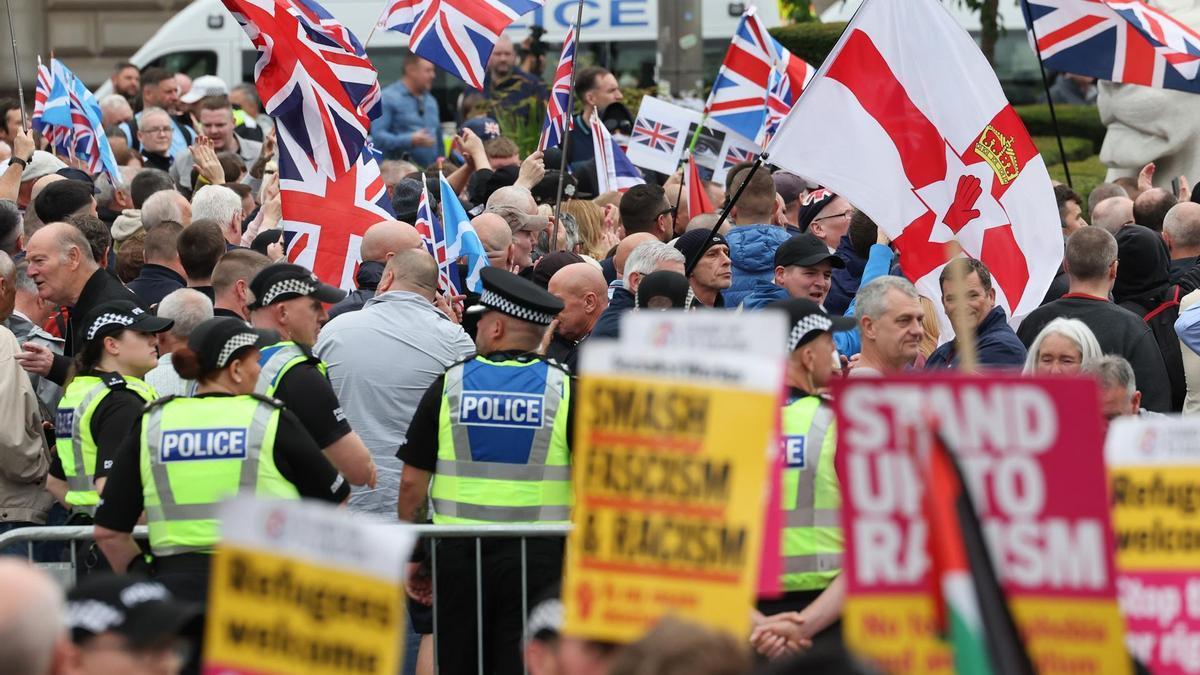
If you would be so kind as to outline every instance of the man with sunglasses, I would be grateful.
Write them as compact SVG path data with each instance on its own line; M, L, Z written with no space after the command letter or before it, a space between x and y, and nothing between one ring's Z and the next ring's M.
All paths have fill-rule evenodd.
M667 242L674 236L673 209L663 188L652 184L645 184L632 187L621 196L619 207L621 221L624 227L626 235L643 232L650 233L660 241Z

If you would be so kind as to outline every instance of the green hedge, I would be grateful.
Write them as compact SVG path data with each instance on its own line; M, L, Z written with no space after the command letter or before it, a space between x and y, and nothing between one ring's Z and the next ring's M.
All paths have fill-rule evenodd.
M1077 161L1087 159L1095 154L1092 141L1084 138L1070 137L1063 137L1063 145L1068 161ZM1057 139L1053 136L1034 136L1033 140L1047 165L1056 165L1062 163L1061 154L1057 143Z
M1093 147L1092 153L1098 153L1103 142L1106 129L1100 120L1097 108L1092 106L1055 105L1060 133L1065 137L1075 137L1091 140ZM1014 107L1018 114L1022 119L1031 136L1048 136L1053 137L1055 133L1048 106L1041 103Z
M843 22L826 23L806 22L773 28L769 31L780 43L792 53L815 67L819 66L832 50L847 24Z
M1079 161L1073 161L1069 162L1073 188L1085 201L1090 193L1095 187L1103 182L1108 168L1099 160L1098 155ZM1066 183L1065 175L1061 163L1048 167L1051 178L1060 182ZM1087 212L1089 207L1084 204L1084 211Z

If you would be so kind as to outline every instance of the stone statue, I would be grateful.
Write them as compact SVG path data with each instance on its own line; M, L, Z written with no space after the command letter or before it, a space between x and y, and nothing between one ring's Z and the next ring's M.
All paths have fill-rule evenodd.
M1099 158L1109 167L1106 179L1111 181L1119 177L1135 177L1144 165L1153 161L1157 166L1154 181L1157 187L1169 188L1171 180L1184 174L1194 183L1200 176L1200 94L1132 85L1124 85L1101 81L1099 85L1098 103L1101 120L1108 128ZM1151 0L1147 2L1195 29L1200 30L1200 0Z

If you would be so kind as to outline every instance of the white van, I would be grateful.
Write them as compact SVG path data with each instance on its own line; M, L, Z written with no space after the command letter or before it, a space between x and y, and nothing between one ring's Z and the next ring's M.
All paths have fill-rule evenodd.
M129 60L139 67L162 66L195 77L206 74L216 74L229 84L252 81L256 53L239 25L219 0L196 0L167 21ZM672 0L585 0L580 38L581 62L591 61L608 67L628 81L636 80L642 86L652 85L657 54L658 2ZM390 31L372 31L386 0L322 0L322 5L362 41L366 41L368 53L384 84L399 78L408 38ZM744 3L727 0L701 0L705 49L705 72L715 72L740 18ZM533 24L546 28L544 40L552 45L549 66L555 66L558 46L575 17L577 0L546 0L545 7L523 17L506 31L516 43L527 37ZM456 97L464 85L440 71L433 92L444 105ZM767 0L757 11L769 28L780 24L776 1ZM106 82L96 94L105 95L111 86Z

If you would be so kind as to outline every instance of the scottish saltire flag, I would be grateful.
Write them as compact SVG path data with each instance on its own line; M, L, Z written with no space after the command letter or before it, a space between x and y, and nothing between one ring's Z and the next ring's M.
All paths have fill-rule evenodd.
M639 118L632 129L631 142L644 145L653 150L669 153L673 150L679 138L680 130L666 125L660 122Z
M639 171L625 155L625 151L618 146L594 110L592 117L589 121L596 163L598 193L613 191L624 192L631 187L645 183Z
M1022 0L1027 24L1036 35L1035 49L1039 51L1046 66L1053 69L1115 82L1200 93L1200 34L1163 12L1137 0Z
M503 31L514 21L525 14L543 6L545 0L399 0L388 7L381 24L385 28L409 35L409 49L478 90L482 90L488 60L496 42Z
M422 192L418 205L417 217L414 226L420 235L427 250L437 263L439 271L439 290L453 295L458 293L451 272L452 259L448 255L445 236L445 230L431 207L427 185L423 180Z
M50 140L59 154L81 161L92 175L106 174L114 185L122 185L119 169L103 129L101 113L98 102L92 94L65 64L53 58L50 68L46 69L40 62L35 99L35 109L31 121L32 126Z
M376 72L357 38L314 0L221 0L243 28L258 52L254 73L255 83L266 110L275 120L277 125L288 129L296 144L294 162L308 161L332 179L350 171L357 163L365 146L371 121L379 114L381 93Z
M348 290L355 288L355 274L361 261L360 246L365 232L371 225L394 217L390 200L375 157L365 148L349 171L335 178L330 178L305 156L306 148L294 138L288 128L279 126L277 130L278 156L283 230L293 233L288 246L288 259L313 271L321 279Z
M569 127L572 113L567 108L570 101L571 80L575 62L576 41L573 25L565 37L559 62L555 72L553 83L547 105L547 118L542 130L537 149L543 152L546 148L559 146Z
M446 245L446 257L454 263L463 257L467 269L465 290L482 294L481 270L489 264L486 250L471 223L470 218L444 175L440 175L440 197Z

